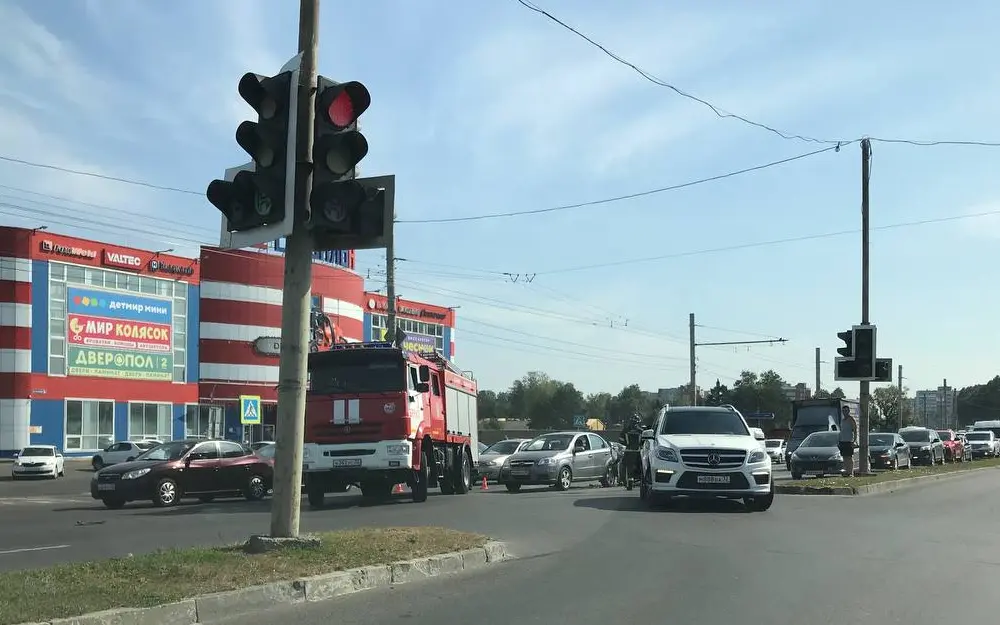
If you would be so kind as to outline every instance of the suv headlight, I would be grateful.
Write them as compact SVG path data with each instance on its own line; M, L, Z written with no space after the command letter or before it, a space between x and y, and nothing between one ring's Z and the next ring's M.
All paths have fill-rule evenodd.
M126 472L121 478L123 480L129 480L136 479L145 475L149 473L151 469L149 468L143 468Z
M409 455L410 449L408 444L393 444L391 445L387 445L386 450L387 455L400 456L404 456Z
M553 457L546 457L538 460L536 464L541 466L552 465L557 463L557 459Z
M656 457L660 460L666 462L671 462L675 463L679 461L676 451L672 448L666 447L659 447L656 451Z
M765 461L767 456L765 452L758 450L753 450L749 455L747 460L748 464L753 464Z

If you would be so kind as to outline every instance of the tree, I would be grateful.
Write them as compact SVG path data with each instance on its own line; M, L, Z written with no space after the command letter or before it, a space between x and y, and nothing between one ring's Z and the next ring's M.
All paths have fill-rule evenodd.
M906 391L901 392L897 386L885 386L874 389L871 394L873 411L870 415L870 426L873 431L894 431L899 428L908 425L912 422L912 412L910 403L906 398Z
M830 398L841 399L845 398L846 395L842 388L836 387L830 394Z
M593 418L598 419L607 424L610 419L610 412L612 400L612 394L605 392L589 394L585 401L585 410L587 418Z
M585 402L583 396L572 383L558 383L546 404L544 419L532 418L530 424L531 428L542 427L549 429L567 429L574 428L574 417L583 414Z
M508 401L506 392L498 392L490 390L482 390L478 392L477 407L478 419L482 421L489 420L497 420L501 418L505 418L509 415L510 407Z
M813 397L817 399L825 399L830 398L831 394L830 392L824 389L820 389L813 394Z
M961 389L958 394L957 403L958 420L961 425L969 425L978 420L993 420L1000 419L1000 375L984 384L975 385Z
M708 406L718 406L726 403L730 403L730 397L731 393L728 387L722 384L719 379L717 379L714 386L704 395L704 404Z
M627 418L633 414L639 414L644 418L648 418L652 405L637 383L625 387L612 399L610 419L611 423L618 425L624 422Z
M548 428L546 424L554 421L548 411L550 399L554 394L559 383L554 381L545 374L540 372L529 372L519 380L515 381L512 385L508 395L511 412L510 416L527 420L533 428Z

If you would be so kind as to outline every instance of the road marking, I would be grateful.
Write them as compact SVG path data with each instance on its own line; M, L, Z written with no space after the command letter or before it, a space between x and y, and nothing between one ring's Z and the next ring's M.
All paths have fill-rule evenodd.
M0 555L5 555L30 552L34 552L69 548L71 545L53 545L51 546L44 546L23 548L7 550L0 550Z
M42 497L11 497L7 498L0 498L0 506L9 505L7 506L20 505L53 505L77 503L84 503L90 500L81 498L71 497L48 498Z

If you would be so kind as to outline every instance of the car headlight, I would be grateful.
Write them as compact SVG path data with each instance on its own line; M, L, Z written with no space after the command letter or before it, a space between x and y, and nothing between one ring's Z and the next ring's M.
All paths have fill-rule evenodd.
M676 452L673 448L665 447L659 447L656 451L656 457L660 460L666 462L671 462L675 463L678 462L678 457Z
M748 464L752 464L762 462L766 460L767 456L764 451L755 450L750 453L747 460Z
M149 473L151 469L147 467L126 472L122 475L121 480L129 480L136 479L145 475Z
M931 450L931 446L929 445L925 445L920 448L921 451L929 451Z
M394 444L390 445L387 445L386 449L387 455L402 456L409 455L410 449L408 444Z
M539 459L536 463L537 465L544 466L556 464L557 460L555 459L557 458L549 457Z

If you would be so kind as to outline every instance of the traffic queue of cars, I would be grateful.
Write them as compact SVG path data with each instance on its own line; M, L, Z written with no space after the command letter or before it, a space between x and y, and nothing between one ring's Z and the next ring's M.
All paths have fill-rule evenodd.
M920 465L931 466L954 462L969 462L975 458L1000 456L1000 444L996 443L995 433L988 431L957 432L949 429L937 430L916 426L903 427L897 432L874 432L869 434L868 443L870 464L873 469L894 470ZM793 479L801 479L806 475L826 476L842 474L844 470L844 459L839 449L839 431L821 431L809 434L788 458L788 467ZM858 451L855 450L854 467L858 466Z

